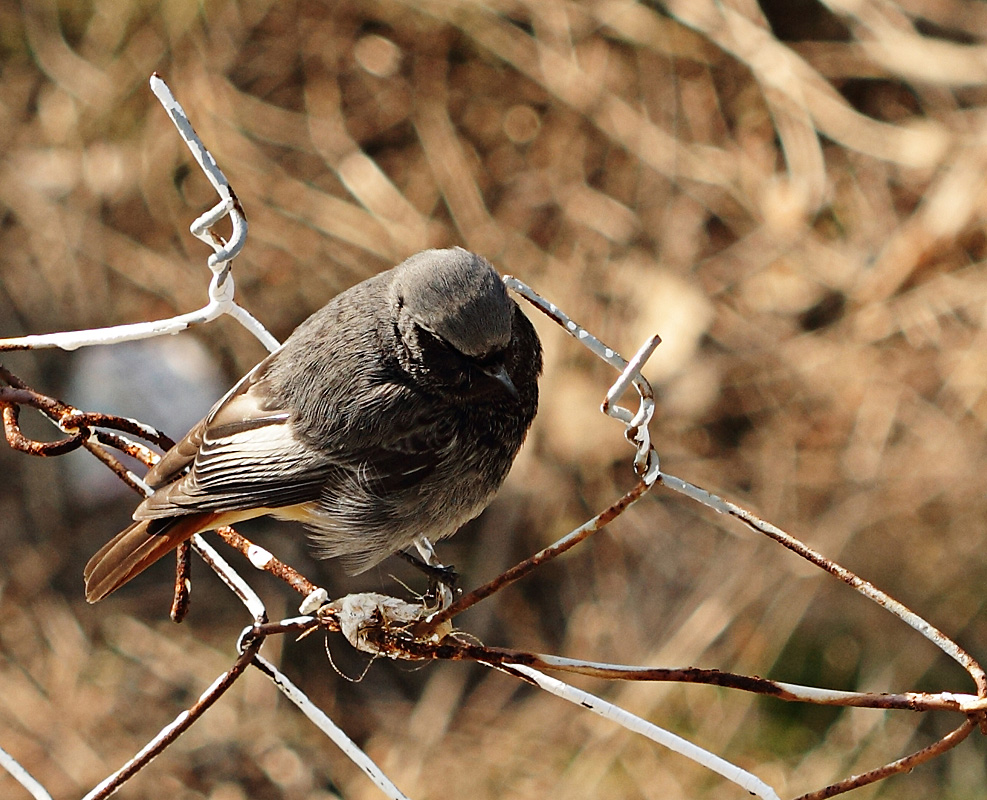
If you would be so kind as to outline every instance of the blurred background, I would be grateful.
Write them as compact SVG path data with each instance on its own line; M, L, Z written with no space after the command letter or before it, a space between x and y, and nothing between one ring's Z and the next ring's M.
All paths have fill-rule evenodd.
M987 656L987 446L987 268L987 4L957 0L574 2L560 0L327 2L102 0L90 3L0 0L0 335L11 336L163 318L204 304L209 252L186 229L216 199L146 84L160 70L230 179L250 219L250 238L234 269L239 300L281 338L337 292L427 246L465 245L521 278L627 356L654 332L665 340L648 368L660 405L652 429L665 470L740 502L895 595L983 659ZM772 543L661 489L575 552L456 620L484 643L622 663L717 668L842 689L973 691L963 672L902 624ZM171 559L95 607L83 603L82 565L128 519L136 501L81 453L43 461L0 448L0 742L58 797L77 797L122 763L229 666L246 613L199 566L188 622L170 623ZM339 643L314 636L264 647L412 798L721 798L747 795L679 757L497 673L462 664L370 666ZM598 407L615 374L534 313L547 352L540 415L497 503L439 551L471 588L576 526L632 486L631 449ZM791 797L921 748L959 722L951 716L819 709L700 686L608 684L585 680L580 684L741 764ZM259 675L249 673L207 716L128 786L122 797L200 800L378 798L377 790ZM229 319L163 341L82 351L7 354L2 361L36 388L87 409L132 414L179 437L264 350ZM987 747L977 734L946 756L853 797L983 798ZM263 523L243 529L335 594L362 589L404 594L398 579L423 587L395 558L357 579L309 558L303 536ZM274 616L292 614L299 599L275 581L250 573ZM27 796L0 773L0 797ZM26 431L46 430L23 413Z

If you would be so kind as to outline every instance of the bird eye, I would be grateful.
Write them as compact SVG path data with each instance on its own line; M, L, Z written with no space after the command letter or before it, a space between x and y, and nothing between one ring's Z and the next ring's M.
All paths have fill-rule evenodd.
M458 352L452 345L439 335L430 330L419 325L418 329L423 333L430 344L444 351L453 352Z
M473 359L476 365L482 370L487 370L496 368L504 365L506 358L506 352L502 350L498 350Z

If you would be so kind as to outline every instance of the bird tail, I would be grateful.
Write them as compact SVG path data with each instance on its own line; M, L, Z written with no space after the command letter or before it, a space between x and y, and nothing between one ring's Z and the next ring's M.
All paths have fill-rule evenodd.
M201 513L162 519L137 521L113 538L92 557L84 569L86 600L90 603L97 602L123 585L159 559L198 532L211 529L217 514Z

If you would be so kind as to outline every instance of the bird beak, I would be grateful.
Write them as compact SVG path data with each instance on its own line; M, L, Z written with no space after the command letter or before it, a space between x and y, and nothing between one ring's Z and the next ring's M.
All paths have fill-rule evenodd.
M484 374L501 385L502 388L516 400L520 399L519 394L514 384L503 365L483 370Z

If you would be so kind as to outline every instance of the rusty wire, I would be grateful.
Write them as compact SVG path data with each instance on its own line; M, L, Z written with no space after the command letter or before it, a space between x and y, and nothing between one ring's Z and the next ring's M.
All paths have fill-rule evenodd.
M464 241L531 281L621 347L633 347L653 328L673 347L690 336L676 368L661 368L659 394L663 459L678 472L800 532L820 551L905 594L977 654L982 639L984 309L982 211L984 13L972 3L817 5L787 40L769 3L340 4L300 23L291 4L241 3L234 23L220 4L189 18L148 16L139 4L118 3L113 24L42 4L21 4L4 18L11 59L4 65L4 291L31 332L153 318L201 300L201 283L180 272L185 258L175 232L200 198L191 192L177 202L161 188L172 190L183 155L167 147L159 110L145 114L141 87L161 56L180 78L184 99L213 115L197 123L213 142L226 142L241 174L235 176L257 232L252 251L238 262L240 281L277 331L288 330L310 302L428 244ZM894 625L842 634L829 594L744 536L710 540L694 521L653 506L650 529L630 514L620 536L592 544L599 559L579 562L579 599L567 605L564 637L589 648L617 649L632 663L724 663L746 670L799 669L791 654L826 639L825 654L811 653L818 665L845 664L861 681L909 685L939 668L930 648L898 646ZM566 356L551 366L536 437L537 470L523 473L541 514L518 526L542 531L547 518L610 503L612 483L604 478L619 448L557 425L599 376ZM447 784L495 785L496 774L534 775L534 796L552 793L526 759L533 749L567 758L575 746L599 752L604 734L576 735L564 712L552 729L538 728L547 706L501 704L493 723L517 732L515 746L464 735L473 718L464 712L443 740L463 756L443 762ZM818 743L800 754L788 787L808 778L879 762L887 750L906 753L910 722L847 714L819 729L799 717L784 730L811 730ZM793 765L782 749L740 734L762 728L764 706L735 696L712 713L668 691L639 702L650 717L672 716L745 758L763 758L780 774ZM668 771L688 798L709 792L706 780L666 759L656 767L636 749L616 744L599 772L641 782L642 793ZM925 797L971 773L968 760L941 772L919 770L897 784L901 796ZM376 731L398 760L421 764L429 738ZM557 794L613 788L575 768L558 776ZM526 641L541 641L534 609L508 615ZM228 330L216 330L217 350L256 360ZM646 598L632 590L640 575L667 576ZM317 775L301 738L278 740ZM609 584L624 580L626 605L615 609ZM477 770L492 746L491 781L477 781ZM681 305L681 319L654 324L660 310ZM12 601L5 612L11 621L36 606ZM618 634L599 622L603 609L621 620ZM50 597L40 597L35 618L49 621ZM65 731L44 739L45 753L62 745ZM543 466L565 462L565 481ZM869 652L893 652L892 659L868 660ZM376 696L356 704L358 720Z

